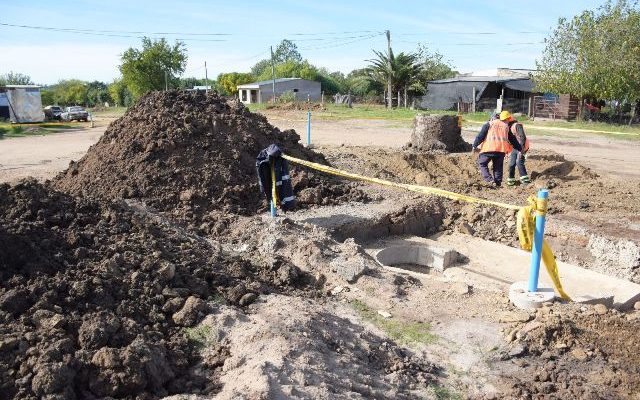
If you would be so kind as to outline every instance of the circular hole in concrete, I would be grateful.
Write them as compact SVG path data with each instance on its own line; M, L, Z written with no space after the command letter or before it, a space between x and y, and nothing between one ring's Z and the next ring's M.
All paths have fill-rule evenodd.
M450 249L426 245L397 245L384 248L377 253L375 258L380 265L385 266L400 268L419 273L441 273L446 268L456 262L457 258L457 253Z

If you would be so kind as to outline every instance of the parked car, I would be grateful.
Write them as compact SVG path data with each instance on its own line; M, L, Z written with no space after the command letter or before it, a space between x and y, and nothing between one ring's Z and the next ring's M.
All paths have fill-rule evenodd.
M77 106L73 106L71 107L67 107L65 111L61 115L61 119L65 121L71 121L75 120L78 121L88 121L89 114L83 107Z
M61 114L63 113L63 109L61 107L53 105L52 105L44 107L44 112L46 119L51 120L60 120L61 118Z

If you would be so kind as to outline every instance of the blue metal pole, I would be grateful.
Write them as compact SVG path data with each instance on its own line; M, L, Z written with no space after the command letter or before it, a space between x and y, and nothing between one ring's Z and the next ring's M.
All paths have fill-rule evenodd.
M311 113L312 112L308 111L307 116L307 145L308 147L311 143Z
M547 189L542 189L538 191L536 216L535 220L536 222L535 228L532 250L531 265L528 285L528 292L536 292L538 288L538 282L542 250L548 198L549 193Z
M270 205L270 209L271 217L275 217L277 216L275 203L273 202L275 201L271 200Z

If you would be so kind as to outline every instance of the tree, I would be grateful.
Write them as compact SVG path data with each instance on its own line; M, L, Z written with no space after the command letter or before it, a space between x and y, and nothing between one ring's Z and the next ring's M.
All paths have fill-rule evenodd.
M179 83L178 76L184 72L187 60L186 48L183 42L176 41L172 47L164 38L157 40L147 38L142 38L142 50L130 48L123 53L121 57L122 63L119 67L124 82L136 99L151 90L162 90L166 87L177 87Z
M94 81L86 84L86 92L87 106L92 107L98 106L102 106L106 102L110 102L113 100L109 94L107 84L99 81Z
M127 86L122 79L115 79L112 83L108 85L108 91L111 98L114 102L116 106L120 106L129 107L133 102L133 95L129 90Z
M0 85L32 85L34 84L30 77L30 76L20 73L11 71L5 74L0 75Z
M276 65L282 63L289 62L300 63L304 60L298 49L296 43L284 38L276 48L273 55L273 63ZM251 68L251 73L255 76L265 76L267 73L271 74L272 61L270 57L259 61Z
M426 83L429 81L455 77L457 75L457 71L453 70L451 65L444 61L444 56L438 52L431 52L427 45L419 45L416 53L421 66L419 80L426 90Z
M595 11L588 10L570 19L561 18L553 32L545 41L546 45L541 59L536 64L539 71L533 75L538 90L556 93L569 93L583 98L588 97L633 102L640 100L640 11L637 7L637 3L631 3L626 0L619 0L614 3L609 1Z
M248 73L243 73L234 72L230 73L222 73L218 75L217 81L220 88L226 95L232 95L236 94L238 90L236 86L240 85L253 82L255 78L252 74Z
M368 60L370 64L367 68L370 80L383 85L390 81L393 92L388 94L391 99L394 93L402 90L405 94L405 104L406 102L407 92L414 89L418 81L421 66L418 62L418 55L414 53L406 53L402 52L395 56L393 51L385 53L373 50L376 58ZM398 106L400 103L400 99L398 99Z
M281 63L291 61L299 63L303 61L303 57L299 52L296 44L288 39L283 39L280 43L275 49L273 58L275 63Z

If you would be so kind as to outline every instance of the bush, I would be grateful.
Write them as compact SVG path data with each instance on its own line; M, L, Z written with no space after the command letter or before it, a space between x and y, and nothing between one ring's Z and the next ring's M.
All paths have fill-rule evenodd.
M293 102L297 100L296 97L295 93L292 91L286 91L277 97L277 102L282 103L289 103Z

